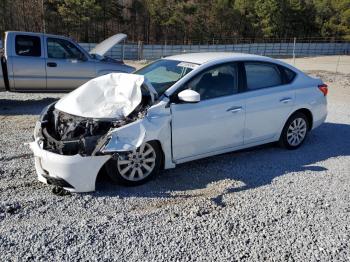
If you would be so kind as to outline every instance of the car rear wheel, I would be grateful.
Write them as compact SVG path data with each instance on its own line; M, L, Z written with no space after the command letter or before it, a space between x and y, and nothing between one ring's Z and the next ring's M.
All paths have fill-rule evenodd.
M138 148L132 151L124 153L118 155L116 159L112 159L106 163L106 167L107 173L112 180L117 183L123 184L129 186L133 186L140 185L148 181L158 173L160 169L161 163L161 159L162 155L158 143L152 141L143 144Z
M307 118L303 113L297 112L290 117L286 123L283 129L279 142L279 144L283 147L287 149L292 149L290 150L296 149L301 146L305 139L308 133L309 127L308 119Z

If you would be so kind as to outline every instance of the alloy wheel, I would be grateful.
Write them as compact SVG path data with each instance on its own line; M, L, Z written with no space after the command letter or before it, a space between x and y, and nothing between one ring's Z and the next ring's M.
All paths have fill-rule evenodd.
M307 124L304 118L297 118L292 121L288 128L287 133L287 139L288 143L292 146L297 146L302 143L305 138L307 131Z
M118 170L121 176L125 179L129 181L139 181L144 179L151 174L156 164L156 153L154 148L148 143L144 143L139 148L132 151L127 154L123 155L119 155L117 164Z

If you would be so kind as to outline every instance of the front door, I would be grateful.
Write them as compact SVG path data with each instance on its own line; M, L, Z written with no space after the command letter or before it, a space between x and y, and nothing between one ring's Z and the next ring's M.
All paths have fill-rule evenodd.
M182 103L179 101L171 104L172 122L172 133L173 155L175 161L232 147L242 145L243 143L243 136L245 113L245 101L238 92L238 77L237 66L234 64L225 64L210 68L201 73L196 77L188 82L182 90L189 89L196 91L201 95L201 101L197 103Z
M46 62L47 80L47 86L48 90L53 89L57 90L61 89L64 90L77 88L95 76L95 62L89 60L83 52L71 42L67 40L58 38L53 38L49 37L47 40L47 58Z

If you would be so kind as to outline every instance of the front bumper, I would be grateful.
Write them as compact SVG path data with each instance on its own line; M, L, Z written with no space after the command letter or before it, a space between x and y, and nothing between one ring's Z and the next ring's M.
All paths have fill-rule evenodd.
M111 157L110 155L96 156L90 156L84 157L79 155L67 156L53 153L43 149L41 140L38 137L34 142L30 143L30 147L34 154L35 166L38 177L38 180L44 183L58 185L71 192L89 192L95 190L95 184L98 172L101 168Z

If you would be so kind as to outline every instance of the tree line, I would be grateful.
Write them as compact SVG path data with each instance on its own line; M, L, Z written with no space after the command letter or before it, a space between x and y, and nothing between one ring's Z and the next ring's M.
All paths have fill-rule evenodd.
M11 30L31 31L67 35L81 42L98 42L113 34L120 32L126 33L131 41L142 41L146 43L159 43L175 41L185 43L210 41L214 39L232 39L243 38L260 39L264 38L317 37L330 37L341 39L350 40L350 0L345 0L0 0L0 32Z

